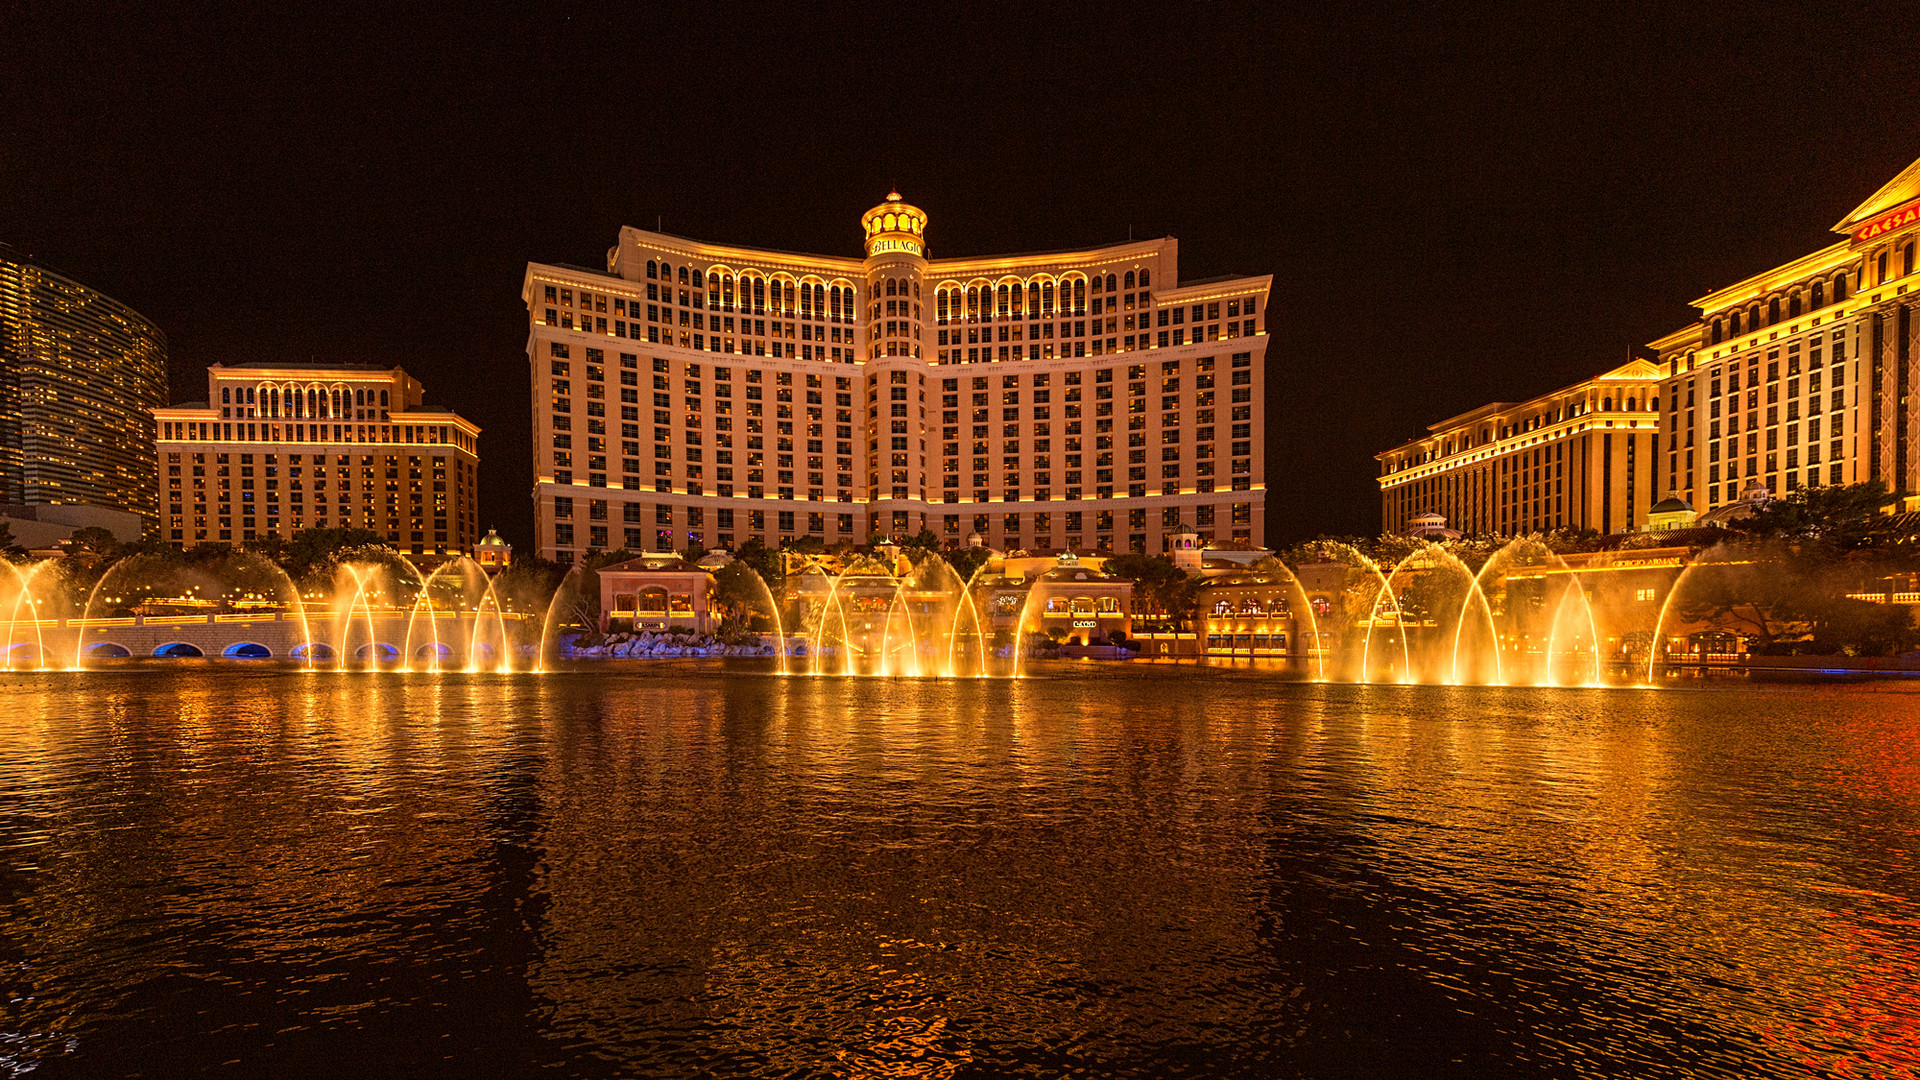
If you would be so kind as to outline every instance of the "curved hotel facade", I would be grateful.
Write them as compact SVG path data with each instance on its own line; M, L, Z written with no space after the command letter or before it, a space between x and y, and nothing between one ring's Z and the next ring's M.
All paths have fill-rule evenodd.
M11 505L83 504L136 514L152 526L160 514L154 462L154 421L149 410L166 401L167 344L164 334L150 321L114 299L0 245L0 503Z
M1166 238L1070 252L945 260L928 258L926 214L894 195L862 216L864 259L797 254L699 242L627 227L602 270L532 262L522 285L530 322L538 554L568 562L590 550L664 550L815 538L827 543L932 532L958 545L972 532L999 549L1162 551L1183 522L1211 540L1263 543L1264 311L1270 276L1178 282L1176 240Z

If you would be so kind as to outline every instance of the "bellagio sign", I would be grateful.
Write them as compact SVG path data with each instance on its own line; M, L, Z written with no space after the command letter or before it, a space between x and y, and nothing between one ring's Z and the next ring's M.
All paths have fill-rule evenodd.
M1879 216L1852 231L1852 241L1857 244L1865 242L1920 222L1920 200L1915 200Z

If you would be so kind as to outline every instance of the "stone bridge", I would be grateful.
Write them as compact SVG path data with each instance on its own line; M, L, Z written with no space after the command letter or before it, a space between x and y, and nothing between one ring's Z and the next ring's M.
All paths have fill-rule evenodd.
M235 659L337 660L344 651L349 660L395 662L406 652L416 659L429 659L437 649L443 663L466 665L474 642L475 617L472 612L427 614L423 609L417 617L394 611L361 613L350 620L285 612L49 620L0 621L7 629L8 666L32 665L68 666L77 654L89 659L213 657ZM498 626L491 611L482 616L478 647L482 661L490 658L501 642L501 629L515 647L537 645L542 623L538 616L503 612Z

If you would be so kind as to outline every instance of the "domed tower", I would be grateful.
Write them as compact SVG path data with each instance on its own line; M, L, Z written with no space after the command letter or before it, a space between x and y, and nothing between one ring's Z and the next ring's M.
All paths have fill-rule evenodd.
M925 250L926 214L891 192L886 201L863 214L866 371L869 406L868 476L874 531L890 536L912 535L927 527L928 474L927 385L923 294L927 265Z

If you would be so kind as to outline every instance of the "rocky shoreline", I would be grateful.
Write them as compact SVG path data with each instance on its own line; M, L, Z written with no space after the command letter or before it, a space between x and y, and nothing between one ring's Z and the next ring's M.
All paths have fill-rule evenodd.
M775 655L775 646L763 642L749 643L730 643L706 634L643 631L638 633L617 633L609 635L601 645L571 645L564 652L569 658L646 659L770 657Z

